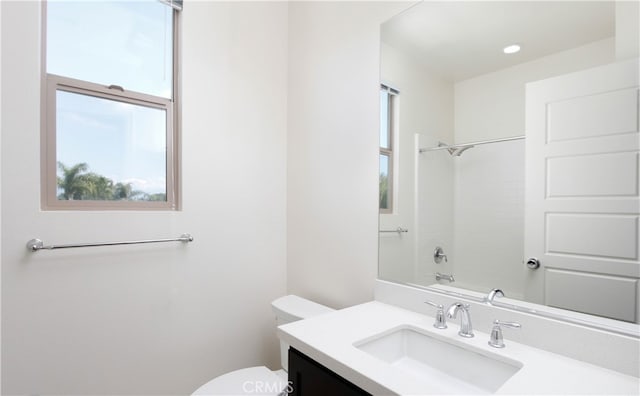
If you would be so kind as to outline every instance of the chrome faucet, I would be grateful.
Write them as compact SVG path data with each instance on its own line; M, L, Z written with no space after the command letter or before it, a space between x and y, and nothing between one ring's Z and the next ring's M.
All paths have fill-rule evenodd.
M504 292L500 289L494 288L488 294L486 298L485 296L485 302L492 306L493 302L493 301L495 297L503 297L505 296Z
M437 272L436 271L435 276L436 281L445 280L449 281L450 283L455 281L453 274L449 275L440 273L441 272Z
M459 310L461 313L461 320L460 329L458 333L461 337L469 338L474 337L472 326L471 319L469 312L470 304L463 304L459 302L456 302L449 307L447 311L447 317L455 319Z

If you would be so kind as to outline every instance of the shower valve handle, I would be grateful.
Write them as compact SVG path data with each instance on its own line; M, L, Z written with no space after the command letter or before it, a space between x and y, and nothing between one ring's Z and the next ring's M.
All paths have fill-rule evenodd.
M444 258L444 262L448 262L447 254L444 254L444 251L442 247L438 246L434 251L433 255L434 261L437 264L441 263Z

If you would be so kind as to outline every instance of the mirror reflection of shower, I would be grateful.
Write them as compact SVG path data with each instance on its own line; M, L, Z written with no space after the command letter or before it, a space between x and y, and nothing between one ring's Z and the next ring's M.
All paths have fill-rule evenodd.
M509 298L541 303L543 295L538 281L542 273L524 264L529 256L543 258L544 252L525 253L525 218L525 211L532 213L538 210L530 202L544 186L525 192L526 173L540 170L524 164L547 154L536 151L538 142L531 139L532 130L526 123L528 85L622 62L640 55L638 36L640 3L627 1L471 2L430 1L417 4L383 24L381 30L381 85L395 87L399 93L394 98L397 105L390 122L380 122L395 127L393 160L389 161L394 178L390 188L394 199L391 210L380 214L380 230L395 230L399 225L411 231L400 237L394 233L381 233L379 240L379 277L384 280L452 291L465 289L486 295L489 290L500 288ZM435 264L433 256L435 247L441 247L448 259ZM596 312L597 304L579 301L580 312ZM455 283L434 279L437 273L455 275ZM504 47L515 42L520 44L521 52L505 53ZM539 240L539 232L528 231L527 241ZM621 263L616 261L614 267L604 263L602 269L616 271ZM569 307L562 301L553 306ZM566 141L567 149L577 147ZM579 84L586 90L590 84ZM581 96L571 92L567 97Z
M414 175L416 226L418 243L415 271L417 284L426 285L438 284L442 287L453 286L484 293L493 288L513 283L524 275L521 268L524 191L524 159L525 137L516 133L509 137L471 141L467 143L449 143L444 139L436 139L424 134L415 134L416 171ZM509 286L509 295L520 297L522 290ZM509 262L514 264L506 267L492 263ZM493 252L491 256L477 254L485 251ZM428 251L431 260L423 259ZM515 283L523 284L523 279Z

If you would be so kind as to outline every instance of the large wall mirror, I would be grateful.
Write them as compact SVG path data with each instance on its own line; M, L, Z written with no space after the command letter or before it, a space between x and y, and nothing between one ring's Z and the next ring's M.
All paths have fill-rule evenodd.
M639 2L581 2L503 2L425 1L412 7L381 25L381 104L379 277L384 280L425 287L486 293L498 287L510 298L632 323L640 323L639 200L639 97L638 92Z

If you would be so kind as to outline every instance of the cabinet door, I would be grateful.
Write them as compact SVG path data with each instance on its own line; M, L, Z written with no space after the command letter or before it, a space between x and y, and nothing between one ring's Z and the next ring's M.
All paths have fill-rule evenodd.
M639 188L640 184L639 159L639 103L638 60L612 64L533 83L527 84L526 135L526 198L525 257L537 257L541 263L540 269L528 272L527 300L554 306L631 322L639 322L638 292L640 231L638 227L640 211Z
M290 395L295 396L328 396L332 395L341 396L355 396L370 395L370 394L323 366L293 348L289 348L289 369Z

